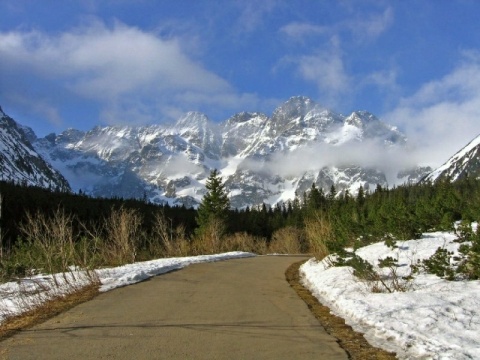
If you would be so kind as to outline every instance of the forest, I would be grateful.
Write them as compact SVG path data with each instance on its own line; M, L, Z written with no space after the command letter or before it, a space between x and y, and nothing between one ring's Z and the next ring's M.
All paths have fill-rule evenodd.
M0 183L1 204L0 235L0 277L4 280L21 275L33 268L59 271L73 262L88 267L107 266L168 256L180 256L236 250L264 253L311 253L318 257L350 247L358 248L374 242L404 240L418 237L423 231L452 230L456 221L472 222L478 220L480 212L480 180L467 178L454 182L444 181L386 188L379 186L372 192L360 188L354 197L346 192L338 195L334 186L326 193L312 185L309 191L296 196L294 200L270 207L265 204L245 209L231 209L220 175L213 171L207 183L207 193L198 209L155 205L143 200L94 198L81 194L57 192L5 182Z

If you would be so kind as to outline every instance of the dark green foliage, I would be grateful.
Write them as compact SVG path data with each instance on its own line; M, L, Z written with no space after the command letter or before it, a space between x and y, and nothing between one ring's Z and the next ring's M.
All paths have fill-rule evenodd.
M196 220L198 227L198 232L202 232L204 228L214 221L226 222L228 218L228 213L230 206L230 202L220 175L216 169L214 169L207 180L206 187L207 192L204 196L201 203L198 208Z
M470 227L462 223L459 228L459 239L456 241L461 243L459 250L459 254L455 255L444 248L438 248L433 256L412 267L417 272L420 270L437 275L448 280L466 279L471 280L476 280L480 279L480 233L472 231Z
M298 194L294 200L271 207L267 204L244 209L229 209L228 198L218 173L214 170L207 186L208 196L198 211L181 207L159 206L136 200L112 199L95 199L84 195L50 191L33 187L25 187L0 181L0 192L3 198L1 224L5 251L11 249L20 237L19 226L24 220L27 213L34 214L38 212L49 215L61 208L68 214L74 215L74 226L81 237L81 223L94 225L109 217L112 209L123 207L136 210L142 218L142 233L151 234L155 216L158 211L163 211L172 229L183 225L187 239L193 234L196 228L211 216L218 217L225 221L225 226L229 233L242 232L270 240L274 232L288 226L302 230L311 218L319 214L330 223L335 241L328 241L329 251L340 251L347 246L358 248L374 242L383 241L389 246L394 246L394 241L416 238L424 231L451 230L453 222L461 219L468 223L480 219L480 180L467 178L452 183L446 180L435 184L405 185L390 189L378 185L373 193L360 186L357 196L353 196L332 187L327 194L313 184L305 194ZM476 240L476 235L466 228L459 230L463 243L458 260L454 260L461 272L460 276L471 278L480 278L476 271L479 267L480 240Z
M455 277L455 271L451 265L450 260L453 254L452 252L448 252L445 248L441 248L439 247L436 251L434 255L427 259L424 259L420 267L424 269L426 272L431 273L443 278L443 277L449 280L453 280Z
M119 209L123 206L127 209L135 209L144 220L142 224L142 232L151 233L154 225L154 217L156 212L163 211L166 217L170 219L173 228L183 224L187 235L192 234L196 226L195 217L196 213L195 209L188 209L184 207L175 207L154 205L138 200L111 199L93 198L83 195L61 192L53 192L39 187L26 187L6 182L0 182L0 192L3 198L1 223L4 247L7 251L12 248L21 236L20 226L25 220L27 214L43 213L47 216L53 216L54 212L61 208L67 214L74 215L75 220L73 225L76 233L81 235L82 229L80 223L87 224L94 226L110 216L112 209Z
M465 243L460 246L459 251L460 255L458 260L459 260L458 268L457 269L457 273L461 274L468 279L472 280L476 280L480 279L480 233L477 231L476 233L472 233L468 240L471 243Z

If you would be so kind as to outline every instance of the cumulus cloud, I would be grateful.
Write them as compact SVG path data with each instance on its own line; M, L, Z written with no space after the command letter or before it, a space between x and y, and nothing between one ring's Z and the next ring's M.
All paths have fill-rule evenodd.
M480 133L480 53L471 51L463 53L463 59L451 72L440 79L426 83L417 90L413 95L401 99L397 107L390 112L382 116L385 121L396 124L405 131L411 142L417 145L417 150L425 162L436 166L440 165Z
M21 92L14 80L17 77L28 77L32 80L54 83L58 83L59 91L67 91L82 98L92 100L100 104L104 120L111 122L133 121L131 119L152 120L160 114L164 116L176 110L191 110L192 106L204 102L207 98L209 103L225 109L231 106L235 98L251 101L257 101L254 95L238 95L229 83L194 60L185 52L179 39L173 38L163 39L155 34L117 22L111 27L107 27L103 22L93 21L87 25L70 31L54 35L36 31L13 31L0 34L0 56L2 63L0 77L10 80L2 85L2 92ZM164 108L169 109L167 113L163 113ZM3 71L11 75L1 74Z

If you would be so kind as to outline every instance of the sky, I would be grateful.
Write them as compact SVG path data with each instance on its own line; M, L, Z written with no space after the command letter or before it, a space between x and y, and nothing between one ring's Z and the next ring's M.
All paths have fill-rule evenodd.
M407 0L397 1L367 0L299 0L161 1L143 0L0 0L0 105L6 113L22 124L32 127L38 136L71 128L87 131L97 125L139 125L174 121L187 111L202 111L213 121L220 122L241 111L272 113L275 108L292 96L303 95L336 112L347 115L355 110L366 110L404 132L424 164L438 166L480 133L480 2L473 0Z

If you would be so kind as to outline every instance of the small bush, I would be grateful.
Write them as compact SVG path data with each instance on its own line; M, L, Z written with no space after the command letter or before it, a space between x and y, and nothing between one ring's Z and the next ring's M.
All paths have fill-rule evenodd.
M429 258L424 260L413 267L414 272L424 271L449 280L476 280L480 279L480 232L473 232L470 225L461 224L457 230L458 238L456 242L460 243L458 256L444 248L439 247L433 255Z
M269 251L274 253L289 254L298 254L304 252L305 245L305 231L299 229L292 226L288 226L278 230L273 233L272 238L269 244Z
M345 253L349 258L339 257L333 263L334 266L349 266L353 268L353 275L361 281L365 282L369 291L376 293L382 293L386 292L390 293L397 292L404 292L410 289L411 285L410 281L412 277L401 277L397 272L398 264L397 260L391 257L387 257L383 259L378 259L378 270L370 263L357 255L353 253ZM386 274L379 269L388 269Z
M222 242L224 238L226 231L226 226L224 221L220 219L215 218L211 218L209 222L203 225L201 231L197 232L193 238L191 252L192 250L193 255L214 254L220 252L222 248Z
M142 219L136 210L121 207L118 211L113 209L110 215L105 221L105 224L107 239L104 250L105 252L104 257L111 265L119 265L131 262L131 263L135 262L139 244L141 239L140 228L142 223Z
M223 239L222 244L222 251L228 252L229 251L239 251L252 252L261 254L265 253L266 245L266 240L263 238L253 236L245 232L239 232L227 236Z
M173 257L186 256L190 254L190 243L186 236L185 227L180 225L173 229L173 223L170 219L166 218L164 212L162 211L155 215L153 233L147 242L149 254L152 257L162 256L169 257Z
M427 272L449 280L455 280L455 269L452 267L451 260L453 253L448 251L444 248L439 247L433 255L429 258L425 259L414 268L417 273L418 269L422 269Z
M330 249L334 247L335 241L334 232L330 222L321 212L316 212L313 216L305 220L305 232L306 238L310 252L314 255L317 260L321 260L330 254Z

